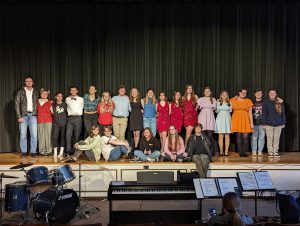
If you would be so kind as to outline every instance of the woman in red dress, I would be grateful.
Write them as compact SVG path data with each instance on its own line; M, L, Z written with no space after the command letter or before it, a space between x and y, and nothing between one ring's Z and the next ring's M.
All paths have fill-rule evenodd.
M194 127L197 123L197 116L198 118L197 111L197 101L198 97L194 92L193 88L191 84L187 84L185 88L185 93L183 97L182 96L184 111L183 118L184 122L184 126L186 130L185 144L189 138L194 128Z
M168 103L164 92L160 92L159 96L159 100L157 104L156 103L157 119L157 130L160 136L161 146L163 151L163 149L164 145L168 130L169 130L170 122L170 118L169 105Z
M181 95L179 91L175 91L173 97L173 99L169 105L170 109L169 108L170 114L170 125L176 126L175 127L178 133L180 133L183 125L183 118L182 99Z

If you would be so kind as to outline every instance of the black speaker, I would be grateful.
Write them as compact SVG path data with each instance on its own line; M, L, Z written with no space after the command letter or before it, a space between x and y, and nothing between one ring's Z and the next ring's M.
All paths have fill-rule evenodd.
M195 178L199 178L200 176L198 172L196 171L194 171L190 173L183 173L178 170L177 173L177 183L180 184L189 184L193 185L193 179Z

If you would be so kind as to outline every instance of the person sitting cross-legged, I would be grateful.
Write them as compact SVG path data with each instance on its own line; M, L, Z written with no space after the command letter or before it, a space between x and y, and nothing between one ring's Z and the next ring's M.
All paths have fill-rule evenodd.
M130 154L131 148L128 142L123 140L118 139L116 136L112 135L112 130L111 126L104 126L103 133L105 134L101 138L102 155L106 161L114 161L120 159L121 155L123 154L128 155L129 152Z
M153 135L151 129L148 127L147 127L143 130L142 137L139 143L139 150L135 150L134 153L135 159L137 160L153 162L155 161L159 161L158 157L160 156L160 145L158 141Z

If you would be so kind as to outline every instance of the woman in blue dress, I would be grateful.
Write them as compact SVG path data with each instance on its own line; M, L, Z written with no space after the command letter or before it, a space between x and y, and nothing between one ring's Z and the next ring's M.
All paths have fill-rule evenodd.
M225 156L228 156L229 145L230 143L231 123L231 110L232 112L228 91L224 90L220 92L220 97L217 102L217 106L216 113L217 111L216 126L217 128L216 133L219 133L219 138L218 140L220 152L220 156L223 156L224 137L225 139L225 148L224 153L225 151Z

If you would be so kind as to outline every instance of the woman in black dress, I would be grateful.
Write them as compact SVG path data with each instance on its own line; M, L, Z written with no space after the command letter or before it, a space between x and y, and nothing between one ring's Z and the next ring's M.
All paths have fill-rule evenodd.
M133 133L134 139L134 148L135 150L138 146L140 137L140 133L143 129L143 107L140 96L139 92L136 88L132 88L130 92L130 98L131 110L132 108L130 115L130 129Z

